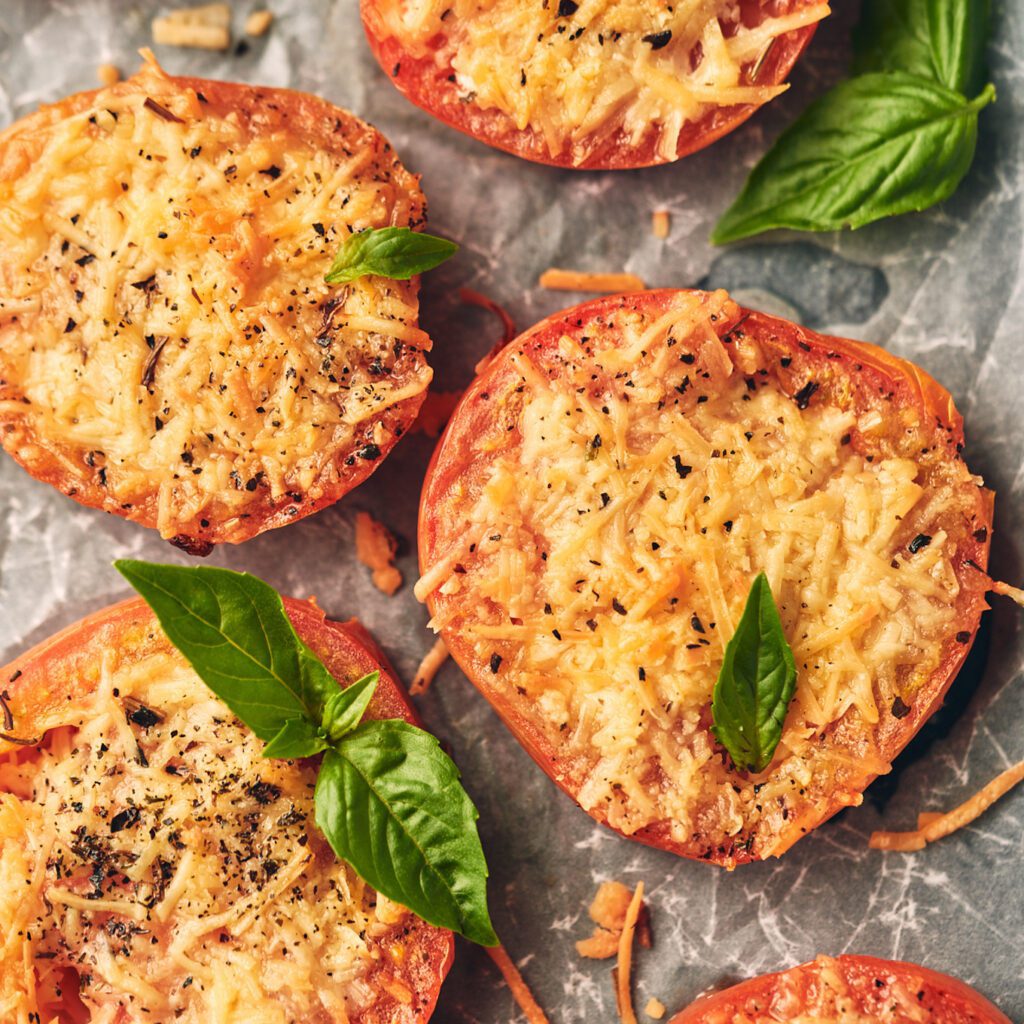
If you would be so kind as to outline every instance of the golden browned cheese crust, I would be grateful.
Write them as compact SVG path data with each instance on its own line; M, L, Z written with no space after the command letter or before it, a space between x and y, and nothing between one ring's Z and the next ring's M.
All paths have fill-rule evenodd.
M138 76L111 88L72 97L16 124L0 136L0 432L5 447L28 471L82 502L146 524L189 549L204 550L212 543L240 541L331 504L372 472L414 418L429 383L429 339L418 327L417 283L367 277L340 288L322 280L338 247L352 231L392 225L419 227L424 219L424 196L380 134L354 116L314 97L294 92L170 77L148 64Z
M775 318L740 310L724 293L663 291L599 300L550 318L507 347L466 393L435 456L420 509L421 580L417 587L451 652L549 773L593 816L643 841L727 865L778 854L842 806L854 804L934 709L968 649L985 603L982 574L989 541L991 498L961 460L962 427L948 394L922 372L868 345L824 337ZM762 570L769 579L798 668L797 688L774 761L760 776L737 771L710 731L712 689L753 578Z

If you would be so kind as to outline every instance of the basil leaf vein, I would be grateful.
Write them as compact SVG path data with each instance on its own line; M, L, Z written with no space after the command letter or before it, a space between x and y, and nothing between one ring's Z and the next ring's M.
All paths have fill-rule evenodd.
M986 69L985 51L990 25L990 5L988 0L867 0L862 7L860 20L854 33L854 72L859 74L877 71L901 71L919 75L965 95L976 95L984 85Z
M769 765L779 742L788 707L795 691L796 677L795 664L767 578L762 571L754 581L736 631L727 644L722 666L714 690L712 706L713 734L728 751L738 768L760 773Z
M294 718L285 721L280 730L265 746L261 756L265 758L296 759L313 756L327 748L327 740L310 720L303 718Z
M364 676L349 686L332 695L327 701L322 714L321 728L329 741L336 742L358 725L370 702L378 686L380 675L378 670Z
M367 229L349 236L341 246L324 280L330 284L346 283L368 275L404 280L434 268L454 255L458 250L458 245L450 240L402 227L387 227L378 229Z
M319 724L325 701L338 691L338 683L315 654L298 637L285 612L280 595L264 581L250 575L214 567L184 567L121 559L114 565L149 604L168 637L210 689L263 741L274 739L288 719L305 718Z
M988 86L971 102L955 92L916 76L896 72L867 74L844 82L817 100L783 134L753 170L741 193L716 226L711 239L718 245L777 228L818 231L861 226L884 217L925 208L950 196L970 166L976 145L978 112L994 99L994 87Z
M349 863L368 883L434 925L457 931L478 944L493 946L498 942L488 915L486 899L487 868L476 827L478 813L461 784L458 769L442 750L436 738L398 719L365 722L326 751L315 789L316 821L337 855Z

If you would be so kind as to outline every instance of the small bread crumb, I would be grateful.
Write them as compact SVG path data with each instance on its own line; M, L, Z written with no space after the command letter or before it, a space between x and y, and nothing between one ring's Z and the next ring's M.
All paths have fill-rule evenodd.
M652 217L652 231L654 236L659 239L664 239L668 237L670 229L670 216L669 211L662 209L658 209L653 212Z
M227 50L230 44L230 7L225 3L212 3L194 7L175 10L153 20L152 31L154 42L161 45L218 50Z
M103 63L97 69L97 78L101 85L105 87L109 87L118 83L121 79L121 75L119 69L114 65L110 63Z
M265 34L270 27L273 20L273 13L267 10L261 10L250 13L245 24L245 33L251 37L259 37Z
M655 1020L659 1020L663 1018L666 1012L666 1007L656 998L652 998L647 1001L644 1012L647 1016Z

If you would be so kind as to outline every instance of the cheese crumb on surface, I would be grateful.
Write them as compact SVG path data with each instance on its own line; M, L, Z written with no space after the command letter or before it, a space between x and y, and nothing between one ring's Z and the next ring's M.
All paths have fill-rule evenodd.
M662 240L667 238L670 232L670 212L664 209L654 210L652 217L652 232L655 237Z
M636 147L652 130L657 136L657 155L664 160L675 159L679 137L686 124L717 108L764 102L785 90L786 86L759 86L751 69L775 36L818 22L830 12L826 3L802 0L788 14L774 15L771 4L740 5L730 0L680 0L672 5L644 0L543 3L520 0L377 0L374 7L384 33L397 39L415 57L432 56L451 65L461 97L483 109L503 112L517 130L531 129L543 139L552 158L566 153L577 165L618 132Z
M666 1008L664 1004L655 997L650 998L645 1006L645 1014L652 1019L656 1020L660 1020L665 1016Z
M389 596L393 595L402 585L402 573L393 565L397 547L397 540L387 527L365 511L361 511L356 514L355 523L355 542L357 559L365 566L371 569L373 582L378 589Z
M245 24L245 33L251 37L259 37L265 34L269 29L273 21L273 14L268 10L261 10L257 11L253 11L248 17Z
M155 44L215 50L226 50L230 44L230 30L231 10L227 3L212 3L188 8L177 9L154 19L152 25L153 40Z
M542 348L520 343L487 379L488 421L475 417L473 436L450 430L446 444L459 466L431 509L437 545L426 557L416 596L429 598L433 626L480 687L547 737L556 774L588 811L628 835L657 824L677 846L723 861L779 853L803 834L832 799L855 803L866 780L889 769L880 744L945 662L971 639L956 622L962 586L953 563L959 548L985 533L980 487L938 427L914 406L884 405L889 426L875 408L860 413L850 394L854 359L810 361L796 344L776 347L769 328L750 336L741 327L722 344L714 325L740 316L724 294L676 292L660 304L623 298L607 316L575 318L560 339L553 326ZM759 777L733 771L710 733L710 700L726 646L759 571L767 573L798 668L797 688L773 764ZM984 605L980 586L963 597L975 615Z
M262 742L224 708L177 653L155 653L119 664L109 652L93 696L63 714L66 725L52 729L41 747L0 758L0 923L6 925L0 944L0 1003L5 1021L27 1020L10 1007L49 1015L56 1007L34 1006L33 985L45 994L48 980L75 971L82 1000L95 1021L256 1022L375 1019L360 1017L384 991L405 1005L411 997L404 979L386 968L388 950L399 949L412 915L367 887L330 849L314 825L315 763L262 759ZM20 962L35 964L36 980L14 977ZM405 1022L415 1020L411 1007L386 1019Z
M618 293L641 291L646 287L644 281L635 274L620 272L607 273L576 271L557 268L550 268L541 274L538 281L540 287L555 290Z
M422 195L383 138L360 120L309 96L300 102L269 90L169 78L152 64L127 83L44 110L0 136L0 415L5 447L33 472L88 503L159 528L163 536L236 542L334 501L390 449L429 381L428 338L417 326L416 284L368 276L340 289L322 281L340 242L351 230L422 222Z

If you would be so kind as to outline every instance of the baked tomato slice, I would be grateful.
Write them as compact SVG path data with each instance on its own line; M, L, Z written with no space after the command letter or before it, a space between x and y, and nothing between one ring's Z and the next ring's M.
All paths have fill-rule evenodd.
M820 0L685 0L672 4L627 0L535 3L531 0L360 0L363 23L372 50L387 75L411 101L444 122L492 146L537 162L583 169L626 169L670 162L702 148L736 128L763 104L786 89L785 79L830 7Z
M430 1017L453 956L453 937L374 892L335 856L314 825L315 761L264 760L261 742L212 695L166 638L143 600L135 599L91 615L23 655L4 670L0 770L0 931L8 938L0 956L0 998L7 1020L86 1020L207 1022L250 1013L254 1019L419 1024ZM382 674L367 715L417 721L406 695L362 626L328 621L314 604L285 599L292 625L343 686L376 669Z
M818 956L814 961L777 973L761 976L702 998L674 1017L669 1024L786 1024L811 1020L825 1024L861 1022L873 1024L1010 1024L1009 1019L980 994L957 979L914 964L854 955L842 955L838 957Z
M380 133L348 112L301 92L167 76L153 64L114 87L70 97L10 126L0 139L0 442L26 470L84 504L140 522L187 550L202 554L217 542L236 543L308 515L338 500L372 472L415 418L430 380L428 336L418 327L418 282L366 277L341 287L323 281L338 247L354 230L424 224L424 196Z
M421 578L416 588L455 659L545 771L594 818L633 838L680 854L729 865L779 854L842 807L854 804L936 709L972 643L985 603L992 497L962 461L963 425L948 393L918 368L871 345L821 335L784 320L738 307L724 292L662 290L599 299L547 318L508 345L467 389L436 451L423 488L419 524ZM758 573L768 578L796 664L797 684L774 759L760 774L739 771L712 733L711 698L725 650Z

